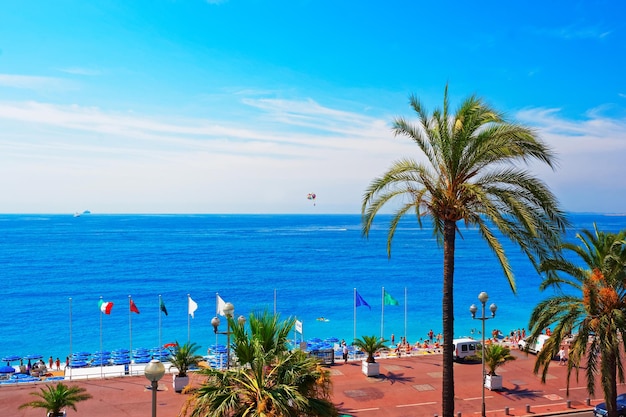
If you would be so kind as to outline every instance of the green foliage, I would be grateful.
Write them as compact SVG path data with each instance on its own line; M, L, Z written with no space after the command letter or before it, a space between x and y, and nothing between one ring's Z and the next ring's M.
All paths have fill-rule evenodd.
M281 322L278 317L265 312L250 315L248 322L250 326L249 333L240 323L230 322L234 338L233 343L241 365L227 370L220 370L208 368L200 370L198 374L205 376L206 380L201 386L192 392L181 413L193 417L210 416L214 417L255 416L294 417L299 416L308 417L337 416L338 412L330 399L331 389L330 373L315 359L298 350L290 352L287 345L287 336L295 322L292 318Z
M386 348L385 344L386 340L382 340L374 335L370 336L365 335L361 338L354 341L354 345L360 349L368 355L366 361L369 363L375 363L374 355L380 350Z
M176 346L170 349L170 356L169 361L171 362L172 366L178 369L178 376L183 377L187 376L187 373L192 366L197 366L203 359L202 355L197 355L196 352L200 347L195 343L186 343L181 345L176 341Z
M454 114L450 112L446 85L442 107L429 113L417 97L410 96L410 105L416 114L418 121L414 124L403 118L396 118L393 125L394 135L408 138L416 144L423 158L404 157L394 162L388 170L373 180L365 191L362 201L362 232L365 237L369 235L375 216L388 204L394 208L387 235L387 255L391 256L392 241L401 219L408 214L415 215L420 227L424 217L431 217L434 233L444 251L442 316L443 326L443 416L450 417L454 414L454 386L452 346L454 311L452 294L453 290L456 234L461 234L457 222L463 221L465 225L476 228L495 255L513 292L516 288L513 271L500 240L504 238L514 241L537 269L540 262L551 254L560 241L560 236L567 224L564 214L559 208L555 197L545 184L523 167L522 163L537 162L553 167L553 152L529 127L507 121L503 115L475 95L465 99Z
M561 346L570 341L568 359L567 390L572 372L577 376L582 364L587 381L587 389L590 395L594 396L596 378L600 373L605 400L610 416L616 408L617 382L625 383L621 352L625 347L622 336L626 331L626 232L608 233L598 231L594 224L594 230L584 230L577 234L579 244L565 243L561 246L562 255L542 261L540 270L545 273L545 278L541 285L541 289L557 290L554 295L539 303L532 312L530 319L531 337L536 337L547 327L553 328L552 334L537 357L535 372L542 371L542 380L545 381L552 358L557 354Z
M68 386L60 382L53 385L48 385L40 389L40 392L34 392L30 394L40 398L41 399L21 404L18 409L29 408L43 408L54 416L61 415L62 410L68 407L76 411L76 403L92 398L90 394L86 393L86 389L76 386Z
M289 335L295 324L295 318L289 318L281 322L279 315L273 315L266 311L261 313L251 314L247 323L250 330L250 334L246 333L245 326L231 319L229 319L234 340L233 342L235 355L238 359L240 364L249 364L254 361L257 350L255 343L260 344L260 348L265 352L278 354L287 350L287 344Z
M511 361L516 360L516 357L512 355L509 348L500 344L492 343L493 344L486 345L484 350L485 356L485 365L488 370L488 374L493 376L497 375L496 372L497 368ZM477 350L478 356L482 359L482 348Z

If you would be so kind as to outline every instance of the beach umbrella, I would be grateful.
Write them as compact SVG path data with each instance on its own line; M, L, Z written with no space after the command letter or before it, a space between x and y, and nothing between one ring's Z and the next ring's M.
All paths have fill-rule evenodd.
M71 368L78 368L85 367L89 364L85 361L79 360L74 360L76 361L71 361L70 364L69 364Z
M22 358L20 357L22 356L12 355L8 355L10 356L6 356L1 359L2 362L9 362L16 361Z
M31 354L24 356L23 359L32 360L42 359L43 357L43 355L39 354Z
M15 372L15 368L11 366L9 366L3 365L5 366L0 366L0 374L14 373Z

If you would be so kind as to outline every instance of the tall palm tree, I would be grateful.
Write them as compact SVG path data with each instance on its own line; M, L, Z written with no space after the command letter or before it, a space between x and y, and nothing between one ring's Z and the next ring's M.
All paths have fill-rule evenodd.
M50 416L63 416L63 409L68 407L76 411L76 403L92 398L90 394L86 393L86 389L78 386L68 386L59 381L59 383L40 388L40 392L33 392L31 394L41 399L25 403L19 406L19 409L28 408L42 408L46 410Z
M338 412L331 400L331 384L329 371L323 368L318 360L299 350L289 351L286 336L293 327L295 320L291 319L282 322L275 316L265 313L258 314L252 313L250 317L250 335L246 332L243 325L231 322L234 338L234 344L241 366L230 370L204 369L197 373L206 377L206 381L196 390L192 392L182 411L182 415L189 415L193 417L209 416L224 417L248 416L253 417L260 416L290 417L337 416Z
M565 253L573 256L549 259L541 263L541 271L547 273L540 289L557 288L557 294L543 301L536 306L530 318L531 338L536 338L544 328L554 326L554 330L538 356L535 366L536 374L542 369L542 378L545 382L550 363L564 341L573 331L576 335L571 342L568 360L567 389L573 369L578 374L582 360L586 362L587 390L592 397L595 393L595 378L600 372L605 402L610 417L617 417L617 381L624 383L622 356L625 346L621 335L626 334L626 230L616 234L598 231L594 224L594 231L584 230L576 235L581 244L565 243L561 246Z
M423 217L431 216L434 232L443 248L443 295L442 299L443 323L443 417L450 417L454 415L453 341L453 290L456 235L459 231L457 222L462 221L468 226L476 226L496 256L512 290L516 290L513 272L501 243L501 236L514 241L536 266L558 240L566 225L564 213L557 207L556 199L543 182L518 165L535 160L553 167L552 151L527 127L508 122L503 115L474 96L465 99L454 115L449 110L447 85L444 94L443 109L436 109L430 115L416 96L410 96L410 105L419 117L416 126L403 118L397 118L392 126L395 135L405 136L414 141L426 158L425 162L407 158L398 160L381 176L374 179L364 193L362 204L362 229L364 236L368 236L376 214L390 201L398 202L389 226L387 241L387 254L391 257L391 245L397 226L406 213L413 213L421 227Z

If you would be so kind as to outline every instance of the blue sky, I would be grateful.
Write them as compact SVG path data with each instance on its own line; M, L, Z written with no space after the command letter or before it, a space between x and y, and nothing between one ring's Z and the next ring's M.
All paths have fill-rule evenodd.
M625 5L620 1L491 2L353 1L167 0L134 1L3 1L0 40L0 213L67 213L87 209L97 213L359 213L361 197L369 182L402 156L421 157L409 139L393 137L389 128L395 116L411 117L408 94L417 94L430 109L441 104L444 86L448 82L453 105L474 92L515 120L533 126L558 155L559 168L553 173L540 166L532 169L550 185L566 210L626 213L626 40ZM315 207L305 197L312 191L318 195Z

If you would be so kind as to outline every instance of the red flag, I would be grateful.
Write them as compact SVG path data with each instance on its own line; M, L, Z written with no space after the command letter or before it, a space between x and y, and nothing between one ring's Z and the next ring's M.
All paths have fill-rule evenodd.
M136 305L132 299L130 299L130 311L135 313L140 314L140 312Z

